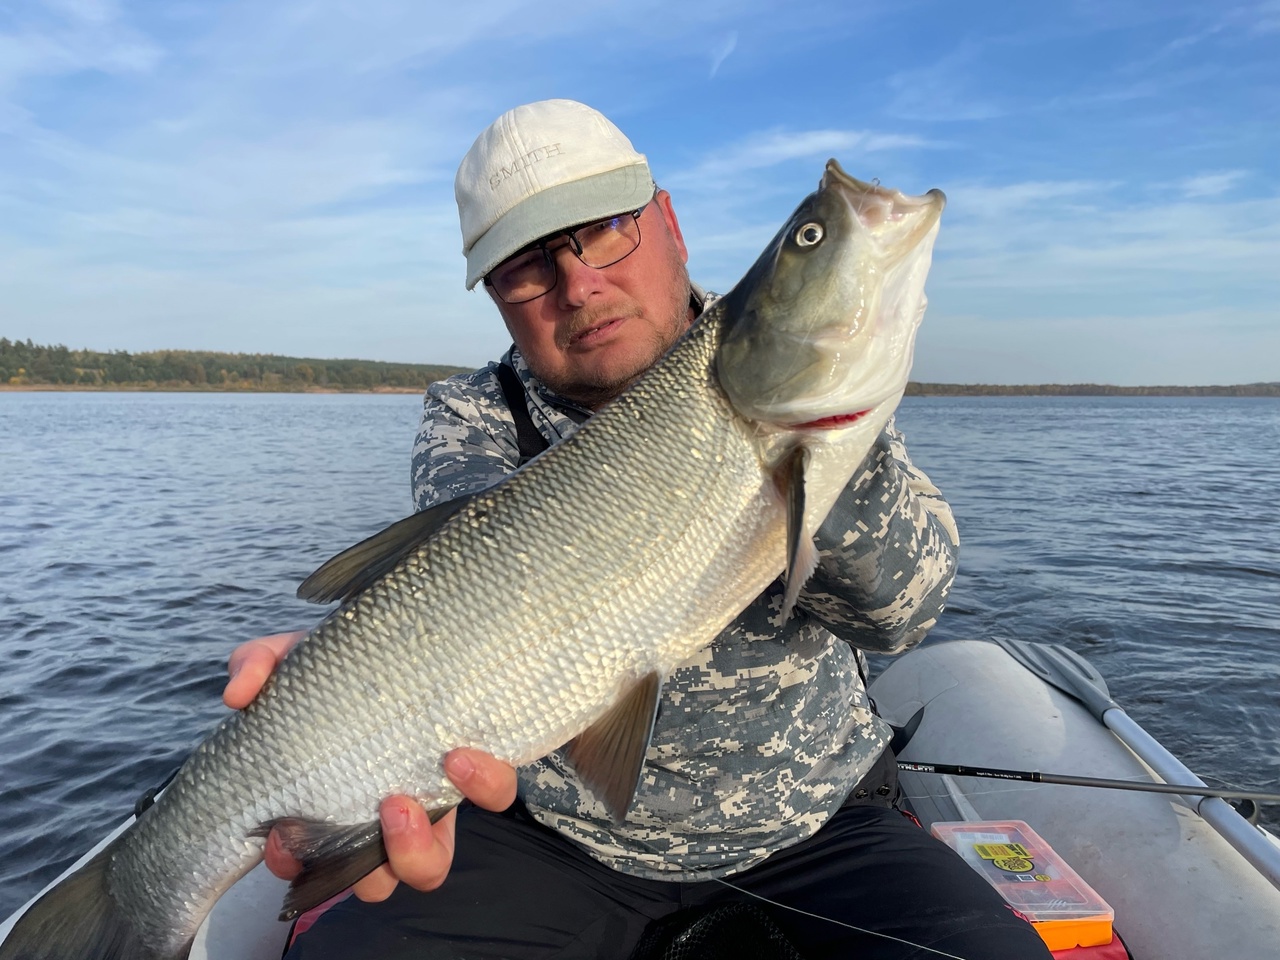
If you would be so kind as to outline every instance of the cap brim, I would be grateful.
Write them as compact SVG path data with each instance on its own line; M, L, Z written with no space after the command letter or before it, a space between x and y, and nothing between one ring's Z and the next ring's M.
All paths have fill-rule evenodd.
M537 239L573 226L642 207L652 198L655 188L647 163L639 163L543 189L511 209L466 251L467 267L466 289L470 290L499 263Z

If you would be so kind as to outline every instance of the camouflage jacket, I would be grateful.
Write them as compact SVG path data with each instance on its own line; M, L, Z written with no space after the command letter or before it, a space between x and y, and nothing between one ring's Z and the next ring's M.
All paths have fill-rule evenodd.
M520 770L520 795L534 817L575 840L599 860L627 874L673 880L728 876L814 833L839 806L887 745L888 726L871 712L858 649L893 654L918 642L935 622L954 576L958 540L951 510L927 477L913 467L892 421L843 492L818 535L820 565L802 593L797 611L781 630L771 620L781 608L782 585L776 582L700 653L667 677L639 788L625 822L615 825L559 751ZM515 470L519 457L516 427L492 364L430 386L412 459L412 484L417 509L483 489ZM529 412L540 433L552 444L572 434L590 413L556 397L534 377L514 346L506 355L525 387Z

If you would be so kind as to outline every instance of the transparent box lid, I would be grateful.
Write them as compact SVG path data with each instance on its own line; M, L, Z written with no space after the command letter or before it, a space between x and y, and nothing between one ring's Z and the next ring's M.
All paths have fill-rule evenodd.
M931 832L950 846L997 889L1007 902L1034 923L1089 920L1105 921L1108 942L1115 911L1025 822L1016 820L971 822L940 822L932 825Z

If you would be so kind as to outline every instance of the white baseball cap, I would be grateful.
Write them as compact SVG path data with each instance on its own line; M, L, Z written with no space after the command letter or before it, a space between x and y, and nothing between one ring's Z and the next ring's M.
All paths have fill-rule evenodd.
M577 101L558 99L525 104L506 112L481 133L461 162L454 184L467 267L466 289L471 289L500 262L541 237L584 223L642 207L652 198L655 187L645 156L637 152L624 134L599 112Z

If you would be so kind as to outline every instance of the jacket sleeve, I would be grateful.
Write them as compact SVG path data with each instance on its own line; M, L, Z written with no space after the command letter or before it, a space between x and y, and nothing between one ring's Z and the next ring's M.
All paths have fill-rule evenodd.
M475 374L434 383L428 388L411 462L411 480L415 509L420 511L438 503L474 493L493 485L515 470L519 459L518 441L514 421L503 399L496 375L490 370L481 370Z
M955 575L960 541L951 508L927 476L911 464L902 437L891 420L840 496L815 538L820 552L816 571L801 593L799 604L838 636L858 648L880 653L898 653L919 642L938 619Z

